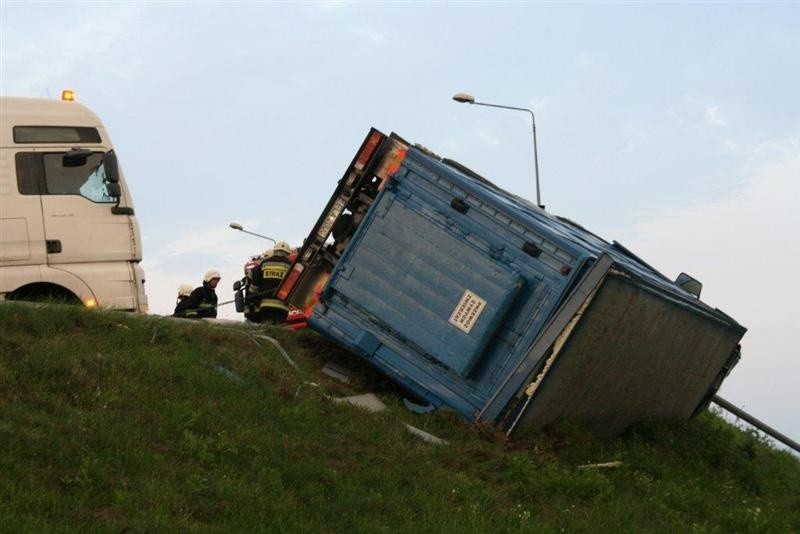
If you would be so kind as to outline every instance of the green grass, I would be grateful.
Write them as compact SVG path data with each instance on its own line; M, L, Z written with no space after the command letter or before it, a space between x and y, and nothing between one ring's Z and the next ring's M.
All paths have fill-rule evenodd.
M415 415L403 409L400 390L345 352L312 332L267 328L258 331L276 337L302 369L298 372L265 340L259 347L245 333L253 329L178 322L160 318L88 311L69 307L38 307L0 303L0 531L224 531L357 532L588 531L800 532L800 461L709 413L695 420L639 424L618 438L601 437L567 424L544 432L523 431L509 439L487 428L470 426L451 412ZM333 403L326 397L360 393L373 390L390 406L388 412L373 414ZM322 364L332 360L355 371L354 383L346 386L319 373ZM405 421L448 440L448 446L432 446L405 432ZM577 469L578 464L622 460L617 469Z

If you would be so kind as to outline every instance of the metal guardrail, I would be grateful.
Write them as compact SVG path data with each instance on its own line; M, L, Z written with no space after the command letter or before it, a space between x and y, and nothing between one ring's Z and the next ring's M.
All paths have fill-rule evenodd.
M797 452L800 453L800 444L760 420L745 412L728 401L720 397L715 395L711 401L742 420L748 423L778 441Z

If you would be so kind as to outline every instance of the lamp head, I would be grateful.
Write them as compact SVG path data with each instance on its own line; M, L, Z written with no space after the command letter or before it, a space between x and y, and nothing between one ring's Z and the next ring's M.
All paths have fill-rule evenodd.
M475 100L474 96L466 93L456 93L452 98L456 101L460 103L467 103L474 104Z
M230 223L229 226L233 229L241 231L243 230L243 226L238 223L234 222Z

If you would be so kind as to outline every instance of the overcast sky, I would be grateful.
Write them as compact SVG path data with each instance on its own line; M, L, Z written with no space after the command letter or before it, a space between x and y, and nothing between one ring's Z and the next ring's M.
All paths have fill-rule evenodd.
M800 436L800 353L792 331L799 327L800 189L800 8L797 3L630 4L362 3L21 3L0 1L0 94L57 98L62 88L75 89L78 99L99 114L112 136L132 192L144 239L144 262L151 313L170 314L179 283L198 284L207 268L221 269L220 299L227 300L247 258L270 244L227 228L235 220L256 232L297 244L306 236L370 126L391 132L466 164L512 192L534 199L530 117L526 114L454 103L450 96L463 90L486 102L533 108L536 114L543 202L551 212L572 218L609 240L617 239L672 278L684 270L704 282L703 298L750 328L743 341L743 358L720 394L798 440ZM221 316L236 316L229 306Z

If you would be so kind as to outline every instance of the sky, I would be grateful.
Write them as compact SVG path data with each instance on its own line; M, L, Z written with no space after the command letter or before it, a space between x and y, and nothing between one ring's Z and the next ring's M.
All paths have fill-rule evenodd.
M333 2L325 3L205 2L42 3L1 1L0 6L0 95L56 98L67 87L101 117L113 140L133 196L144 244L144 261L151 313L170 314L179 283L199 284L206 269L217 268L224 274L218 293L222 302L232 299L232 282L242 276L242 263L272 244L228 228L235 220L254 232L300 245L370 127L392 132L467 165L514 194L535 199L530 115L523 113L455 103L451 95L464 91L484 102L527 108L535 111L542 201L550 212L569 217L609 240L619 241L671 278L684 271L703 281L703 300L729 314L749 329L743 340L743 358L723 386L720 395L800 441L800 354L792 332L798 325L800 238L800 3L509 3ZM219 315L236 318L231 305Z

